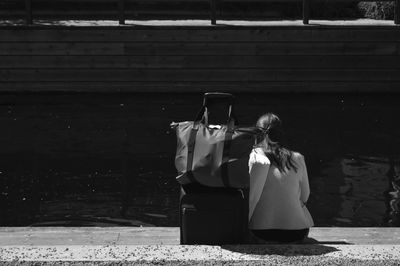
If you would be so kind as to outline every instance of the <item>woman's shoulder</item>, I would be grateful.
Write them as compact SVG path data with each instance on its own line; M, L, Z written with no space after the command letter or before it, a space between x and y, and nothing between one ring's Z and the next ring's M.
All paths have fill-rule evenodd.
M300 152L296 151L292 151L292 158L296 160L304 160L304 157Z
M252 164L258 164L269 165L271 164L269 159L268 158L262 150L263 149L258 148L254 148L251 152L249 158L249 163Z
M292 159L299 165L303 166L305 163L304 154L303 156L300 152L294 151L292 151Z

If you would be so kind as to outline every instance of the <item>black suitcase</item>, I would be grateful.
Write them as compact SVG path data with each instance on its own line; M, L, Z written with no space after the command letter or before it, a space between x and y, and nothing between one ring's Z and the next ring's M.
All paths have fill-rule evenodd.
M247 233L248 217L248 190L228 188L211 188L195 184L181 186L180 203L180 244L202 244L211 245L234 244L244 243Z

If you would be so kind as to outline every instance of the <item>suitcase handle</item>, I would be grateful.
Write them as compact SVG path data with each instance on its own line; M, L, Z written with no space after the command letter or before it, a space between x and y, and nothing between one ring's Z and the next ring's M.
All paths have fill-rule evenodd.
M229 104L229 105L233 105L234 95L229 93L213 92L208 92L210 93L205 93L203 97L203 106L208 106L210 99L222 99L226 100Z
M203 105L201 109L198 113L195 120L194 119L195 125L204 121L204 125L208 125L208 119L207 110L208 106L210 103L210 99L218 99L225 100L229 103L228 110L228 118L227 123L228 131L233 131L234 128L237 123L237 119L235 113L234 114L233 103L234 97L232 94L228 93L214 92L210 92L212 93L205 93L204 96L203 101ZM197 128L197 126L194 127Z

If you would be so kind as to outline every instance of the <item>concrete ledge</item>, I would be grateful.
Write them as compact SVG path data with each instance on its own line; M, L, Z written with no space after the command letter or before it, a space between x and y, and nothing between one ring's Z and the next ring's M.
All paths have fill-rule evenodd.
M197 245L193 246L179 245L179 228L146 227L140 228L121 227L103 228L25 228L0 228L0 265L59 265L126 265L134 263L138 265L261 265L269 264L298 265L400 265L400 228L312 228L310 235L314 240L311 244L300 244L282 245L278 244L260 245L237 245L215 246Z
M5 246L15 246L22 245L26 246L39 245L97 245L179 245L179 227L0 227L0 247ZM393 228L389 227L379 228L359 227L355 228L351 227L315 227L310 230L309 237L321 244L362 245L400 245L400 228Z

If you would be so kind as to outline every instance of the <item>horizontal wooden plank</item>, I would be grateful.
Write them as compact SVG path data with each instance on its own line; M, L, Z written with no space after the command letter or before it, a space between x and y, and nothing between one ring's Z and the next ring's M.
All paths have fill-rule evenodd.
M72 81L134 81L151 82L155 81L164 82L199 81L217 81L221 82L230 81L237 81L241 82L250 81L333 81L400 81L400 70L384 69L367 69L363 70L343 69L295 69L291 70L255 69L231 69L227 70L223 69L210 69L205 69L101 69L65 69L61 70L47 69L26 70L24 69L0 70L0 81L4 82L17 81L63 81L67 82Z
M343 68L347 69L352 68L356 69L359 68L400 68L400 60L399 56L296 56L224 56L124 56L95 56L0 56L0 68L87 68L189 68L210 68L214 69L223 68L324 68Z
M47 3L62 3L81 4L90 3L88 4L109 3L116 3L120 0L34 0L35 2L40 4ZM206 2L210 0L123 0L127 3L181 3ZM263 3L268 2L272 3L293 2L302 2L302 0L244 0L218 0L223 3L236 2L242 3L249 2L258 2ZM373 0L312 0L316 2L324 1L325 3L348 2L364 2L375 1ZM382 0L382 2L391 2L395 0Z
M59 56L46 56L48 55L40 56L31 55L23 56L13 56L10 55L6 56L0 56L0 68L54 68L58 69L69 68L105 68L109 69L112 68L173 68L192 67L186 63L194 62L198 56L189 57L187 56L134 56L117 56L93 55L77 56L73 55Z
M125 43L79 43L81 42L69 43L65 42L63 43L0 43L0 55L33 55L37 54L52 55L125 55Z
M364 93L369 92L381 92L400 93L400 82L396 81L388 82L361 81L353 82L320 82L316 81L312 82L291 82L287 81L281 82L256 82L252 81L240 82L214 82L212 81L180 82L92 82L63 82L0 82L0 92L83 92L94 92L98 93L121 92L136 92L147 93L151 92L164 93L195 93L213 91L220 91L241 93L252 92L302 92L300 93L311 92L321 93L328 92L343 92L345 93L358 92Z
M34 43L0 43L0 55L155 55L159 56L166 55L399 55L400 49L400 42L353 42L349 43L335 42L217 42L212 43L196 42L187 43L185 42L162 42L154 43L150 42L146 43L142 42L138 43L133 42L125 43L116 42L112 43L67 42L56 42L52 43L40 42Z
M215 69L254 68L262 69L267 68L277 69L278 68L289 68L293 69L300 68L321 68L362 69L396 69L400 68L400 56L368 56L364 55L348 56L339 55L329 56L324 55L296 56L291 55L287 56L270 55L268 56L257 55L251 56L234 56L230 55L204 56L155 56L151 55L145 56L110 56L98 55L76 56L72 55L60 56L9 56L0 56L0 68L12 69L15 68L21 68L25 69L32 68L50 68L54 69L75 68L109 69L122 68L140 68L151 69L155 68L180 69L206 68Z
M206 26L197 27L183 26L182 27L154 26L116 27L112 26L108 27L104 26L94 27L67 27L51 28L51 26L36 27L14 26L6 27L0 27L0 42L88 42L157 42L161 41L178 42L236 42L240 41L255 42L265 42L280 41L297 42L301 41L314 42L326 41L357 42L369 41L374 42L383 42L400 41L400 32L397 27L393 26L388 27L382 26L375 27L363 26L280 26L225 26L207 28Z
M145 45L134 43L125 43L125 54L134 54L165 55L169 54L174 55L186 54L191 55L271 55L330 55L334 54L359 55L398 55L400 50L400 43L386 43L384 42L380 43L356 42L352 43L332 42L278 42L260 42L243 43L222 42L218 43L182 43L177 45L176 43L150 43Z
M33 9L32 12L34 19L52 18L56 20L60 19L73 20L77 19L88 20L100 20L116 18L118 11L117 7L112 6L101 10L88 7L84 8L80 7L70 8L67 10L62 7L46 7L46 9ZM155 16L160 15L160 17L156 17L153 19L163 19L162 15L166 17L182 16L187 18L194 15L196 19L209 13L208 5L206 3L205 6L198 10L194 9L187 10L185 9L176 9L172 7L168 8L157 8L150 6L137 7L137 9L129 10L125 10L124 15L125 13L126 18L134 19L143 16ZM26 15L26 11L23 8L18 10L0 10L0 16L9 18ZM57 26L57 23L53 24Z

